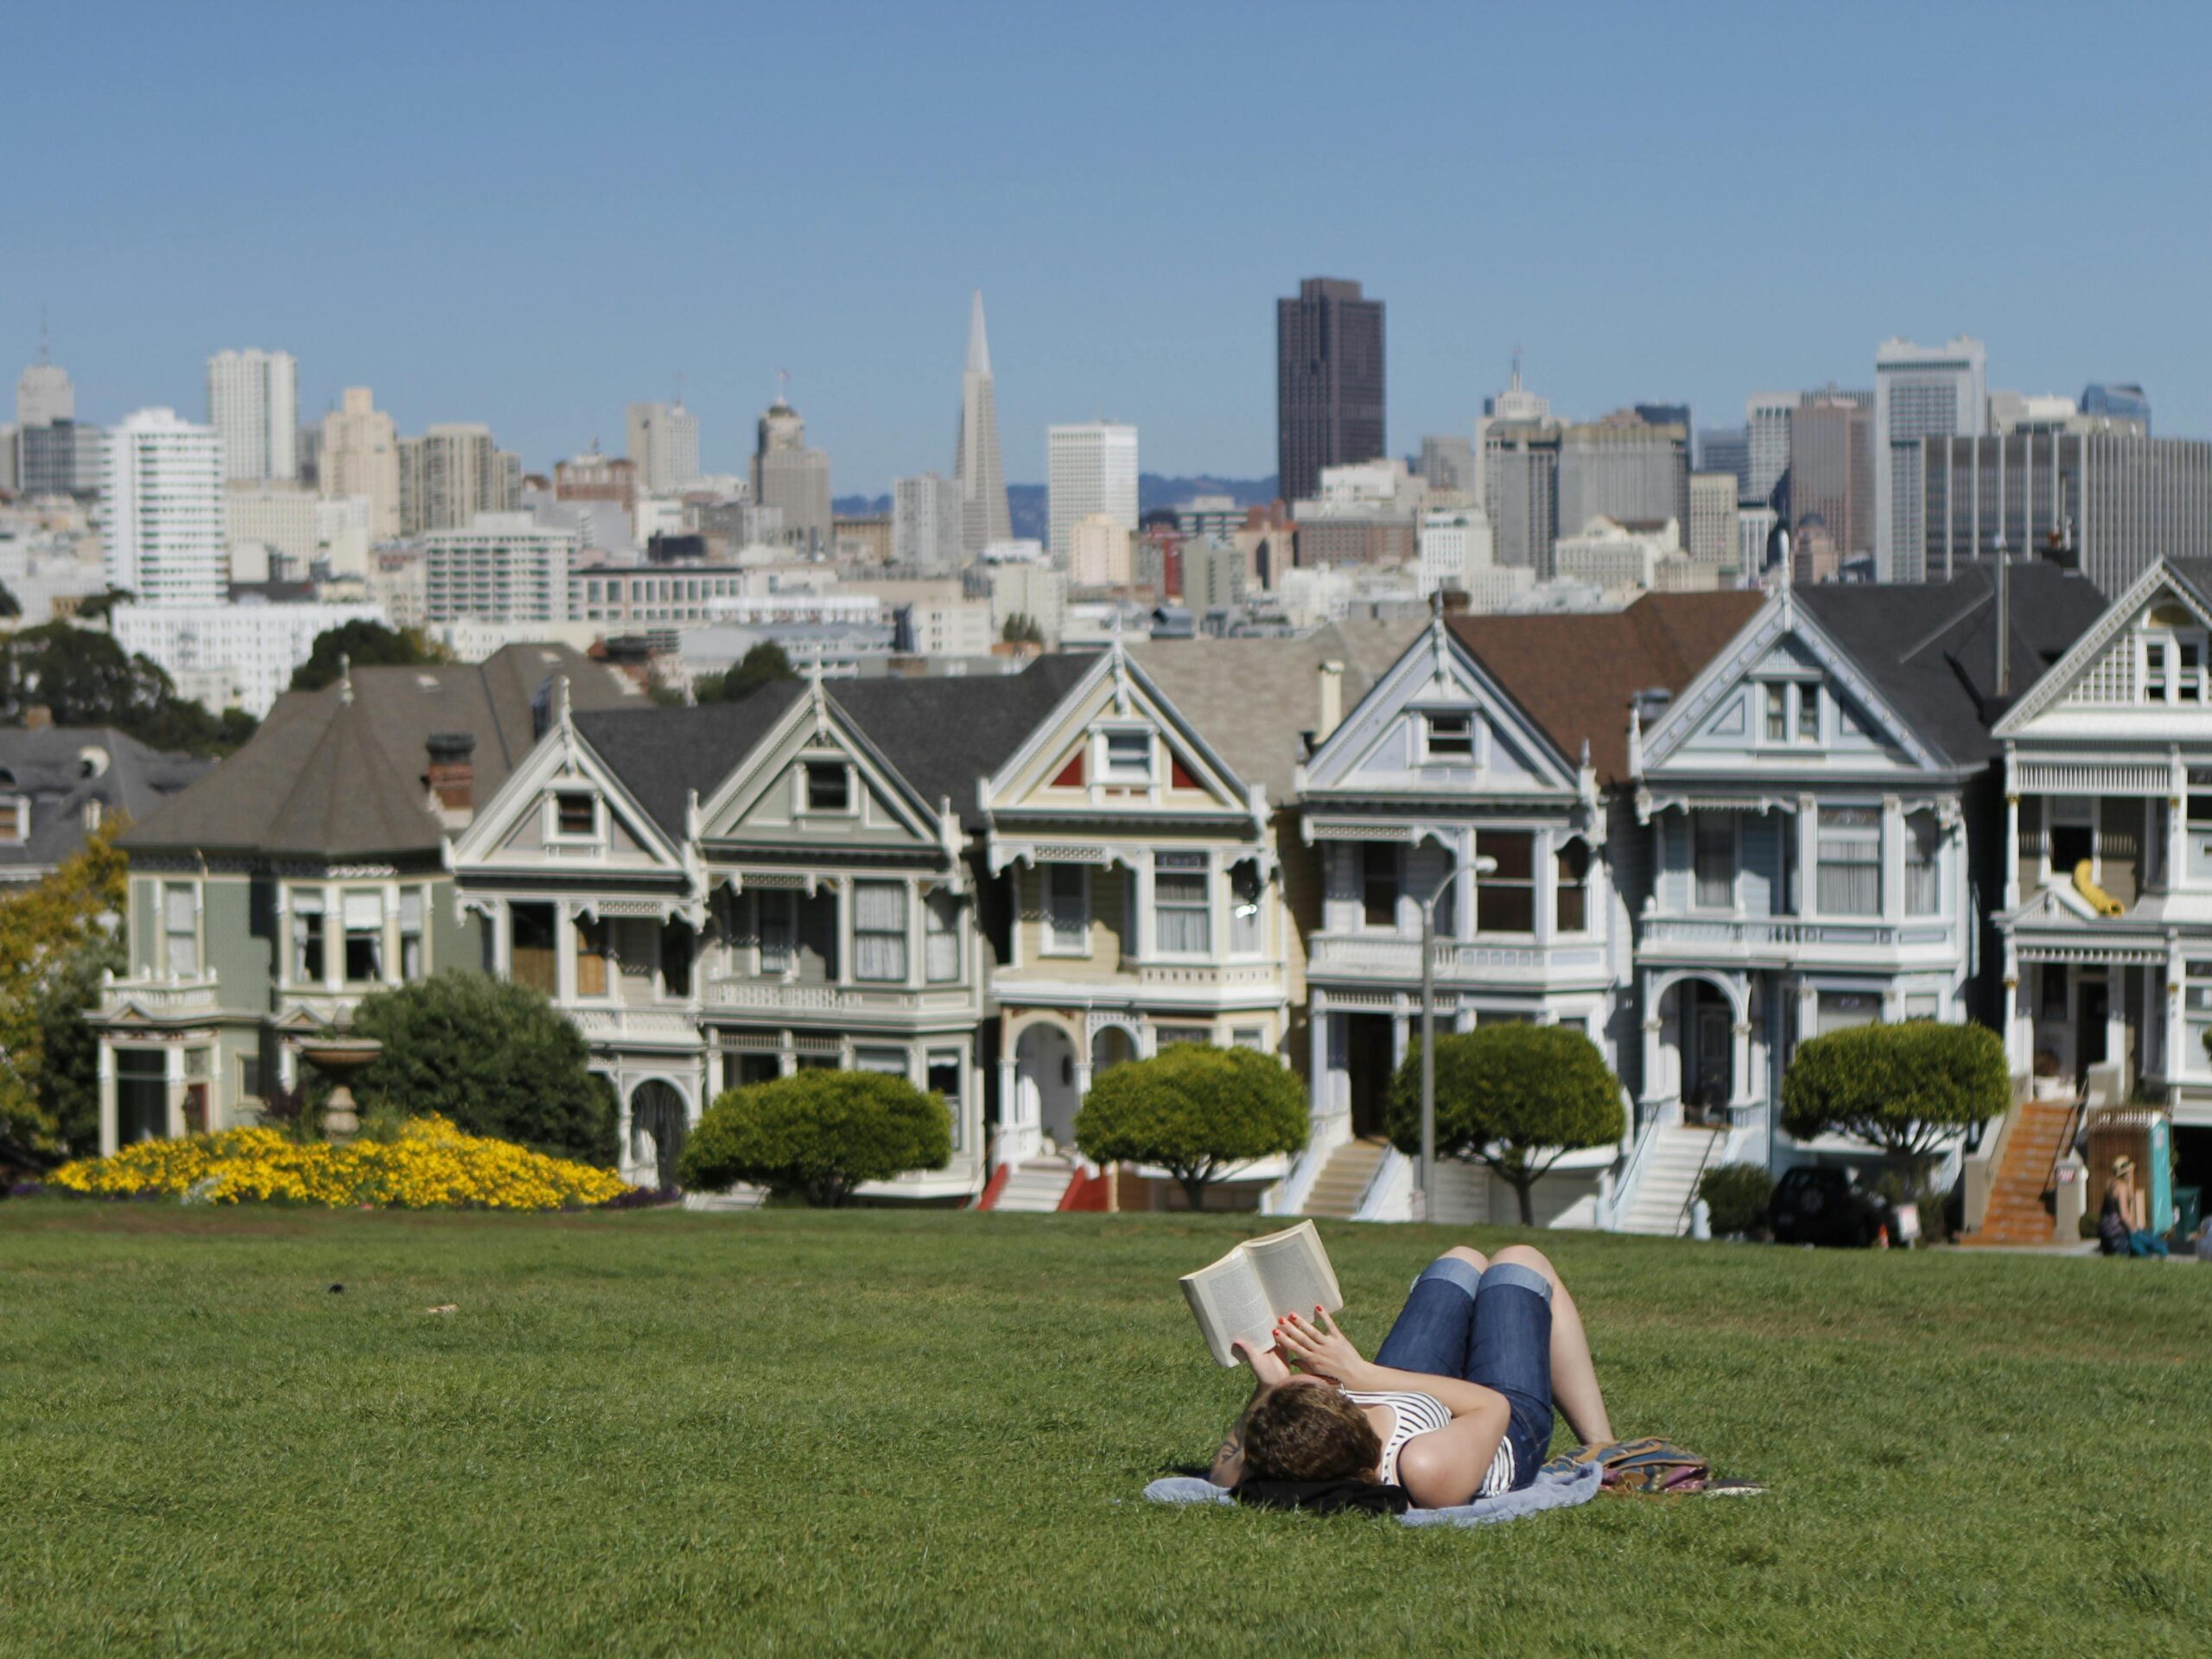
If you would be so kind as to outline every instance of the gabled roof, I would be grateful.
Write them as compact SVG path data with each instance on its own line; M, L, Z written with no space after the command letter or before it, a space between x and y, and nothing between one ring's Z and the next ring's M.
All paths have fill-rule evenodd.
M785 681L765 683L741 700L685 708L636 707L575 714L572 723L664 832L680 841L687 835L687 797L695 790L702 799L747 756L789 706L806 691L804 682Z
M1611 785L1627 782L1629 702L1639 691L1662 688L1678 696L1705 666L1760 610L1765 596L1756 591L1646 595L1618 613L1529 615L1459 615L1447 620L1451 629L1522 709L1570 760L1578 760L1586 741L1599 781Z
M0 874L21 876L53 868L76 853L86 841L86 806L97 801L105 817L126 816L134 822L146 818L214 764L210 759L159 751L111 727L0 729L0 795L22 796L29 802L30 834L23 843L0 843Z
M639 695L612 671L563 645L508 645L482 664L358 668L345 683L312 692L286 692L251 742L124 834L126 849L188 849L211 852L289 854L329 859L435 851L447 830L430 806L424 780L431 734L464 732L473 737L474 798L486 803L536 740L533 702L553 678L566 677L571 706L580 710L619 706Z

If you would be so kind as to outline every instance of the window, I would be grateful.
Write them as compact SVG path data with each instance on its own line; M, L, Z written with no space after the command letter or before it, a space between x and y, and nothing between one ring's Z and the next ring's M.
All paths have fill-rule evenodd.
M1581 932L1587 929L1587 887L1590 855L1586 842L1573 838L1559 848L1555 855L1555 929L1561 932Z
M1089 955L1090 919L1088 871L1084 866L1068 863L1048 863L1043 867L1046 904L1046 937L1044 949L1048 954L1084 956Z
M29 830L29 802L22 796L0 797L0 842L21 844L28 840Z
M1733 906L1736 844L1736 824L1733 814L1700 811L1693 815L1693 852L1696 906L1700 908L1723 909Z
M2212 960L2193 960L2187 962L2183 993L2183 1015L2189 1030L2184 1052L2184 1064L2193 1071L2205 1064L2207 1033L2212 1033Z
M2203 673L2205 653L2203 642L2193 639L2177 640L2178 664L2176 683L2176 700L2183 702L2197 703L2204 701Z
M1908 916L1933 916L1940 913L1941 836L1935 811L1924 809L1908 814L1905 819L1905 898Z
M1876 916L1881 910L1881 812L1873 807L1821 807L1817 828L1817 904L1821 913L1834 916Z
M808 761L804 767L805 810L819 813L843 813L851 810L850 770L840 761Z
M181 977L196 976L199 970L197 895L193 884L168 883L162 887L162 919L165 967L170 976Z
M1474 753L1472 715L1464 713L1432 713L1425 718L1426 750L1429 758L1450 760L1472 760Z
M2068 969L2065 963L2042 964L2039 974L2040 991L2039 1019L2063 1022L2067 1017L2069 1001Z
M1363 844L1357 849L1362 862L1362 889L1364 925L1371 928L1395 929L1397 923L1397 909L1400 884L1400 849L1394 846Z
M1211 1028L1204 1026L1159 1025L1154 1027L1156 1049L1162 1050L1181 1044L1211 1045L1214 1038Z
M789 973L794 963L797 932L797 893L791 890L758 890L754 896L759 922L760 972L764 975Z
M1480 933L1532 933L1534 930L1534 897L1533 836L1529 833L1480 831L1476 838L1477 858L1492 860L1495 868L1477 874L1477 931Z
M1789 728L1787 715L1787 687L1780 683L1768 683L1763 687L1765 708L1765 738L1770 743L1781 744L1788 741Z
M256 1053L241 1053L237 1056L238 1075L237 1090L240 1100L258 1102L264 1098L263 1071L260 1056Z
M575 962L575 994L578 997L607 995L608 989L608 929L604 920L578 918L574 925Z
M1263 950L1262 881L1257 860L1245 859L1232 864L1230 873L1230 952L1237 955L1257 955Z
M1798 688L1798 734L1801 742L1816 746L1821 741L1821 688L1815 684L1803 684Z
M1162 853L1155 855L1154 899L1157 950L1165 954L1204 955L1211 950L1210 909L1206 854L1199 853Z
M908 1071L908 1058L906 1050L895 1048L874 1048L862 1047L855 1050L854 1069L861 1071L906 1077Z
M342 903L345 930L344 978L350 983L373 982L383 977L383 896L379 892L346 892Z
M1231 1046L1264 1052L1267 1047L1265 1028L1258 1027L1235 1027L1231 1032Z
M2050 821L2048 829L2048 845L2050 869L2056 874L2070 877L2079 864L2094 859L2095 849L2096 805L2093 800L2055 798L2048 802L2046 810Z
M691 993L691 976L696 940L692 928L681 921L671 920L662 926L659 942L659 958L664 993L670 997L688 999Z
M2167 649L2168 641L2164 636L2154 634L2145 638L2143 690L2145 700L2155 703L2166 702L2168 681Z
M856 977L862 981L899 982L907 978L906 887L900 882L861 881L854 885L854 927Z
M555 797L555 830L557 836L565 839L594 839L597 834L597 798L589 791L558 791Z
M1103 780L1109 783L1150 783L1152 777L1152 739L1149 731L1116 731L1105 734Z
M1823 990L1818 993L1816 1014L1816 1036L1880 1022L1881 998L1874 992L1840 992Z
M324 979L325 967L324 898L320 892L296 891L290 896L291 977L296 984L318 984Z
M925 902L925 978L932 984L956 982L961 977L961 939L958 929L960 904L957 895L941 888L930 893Z
M950 1117L952 1150L963 1150L965 1113L963 1108L963 1070L961 1052L956 1049L928 1050L925 1061L925 1087L944 1100Z
M425 976L424 926L425 899L423 888L406 887L399 893L399 932L400 976L403 981L411 982Z

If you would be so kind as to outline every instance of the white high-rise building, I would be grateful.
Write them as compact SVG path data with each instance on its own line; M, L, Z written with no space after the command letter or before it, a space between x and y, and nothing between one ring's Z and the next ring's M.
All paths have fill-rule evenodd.
M1093 514L1104 513L1133 534L1138 527L1138 431L1133 425L1098 422L1052 426L1048 429L1048 547L1055 561L1065 566L1071 552L1073 525Z
M1738 553L1738 482L1733 472L1702 472L1691 474L1688 482L1689 517L1688 553L1693 559L1722 564L1732 561Z
M1078 520L1070 530L1071 548L1066 563L1070 585L1080 588L1128 586L1134 579L1133 540L1130 530L1106 513L1096 513Z
M637 488L641 494L658 495L675 493L695 483L700 477L698 417L679 402L673 404L632 404L627 406L627 455L635 467Z
M574 531L543 527L529 512L477 513L467 529L444 529L424 536L425 620L437 625L469 619L496 622L550 623L568 621L570 615L570 572L580 550L580 537Z
M221 439L226 479L294 480L298 476L297 448L298 419L296 360L289 353L225 350L208 359L207 369L208 420Z
M1481 506L1468 506L1428 510L1423 515L1419 533L1417 578L1419 592L1425 597L1440 588L1465 593L1479 574L1494 569L1494 544L1488 517Z
M108 434L100 484L105 570L110 587L126 590L148 605L215 604L226 599L228 569L222 445L214 428L184 422L169 408L137 410Z
M963 563L963 518L957 484L933 472L894 480L893 492L892 561L931 571L950 569Z
M258 718L265 716L322 633L359 620L390 626L394 620L378 605L358 603L270 603L256 600L240 603L190 604L123 604L116 607L111 620L117 642L128 652L144 655L168 673L181 696L216 711L235 706Z
M1885 341L1876 349L1874 398L1874 548L1877 580L1911 583L1923 579L1924 467L1923 438L1944 435L1980 436L1987 433L1986 350L1979 340L1956 336L1941 347L1923 347L1897 337Z
M67 371L49 361L42 335L39 360L25 368L17 384L16 399L16 426L22 427L41 426L74 419L73 388Z
M1769 391L1753 393L1745 402L1749 469L1740 499L1764 506L1768 505L1776 486L1790 465L1790 417L1803 399L1798 391Z
M988 546L1011 537L1010 517L995 410L995 383L989 357L982 302L979 289L974 291L967 358L962 382L962 404L954 469L963 507L963 547L969 556L980 556Z
M375 408L370 387L347 387L343 393L342 407L324 416L318 471L319 487L325 497L361 497L369 502L370 535L374 541L395 539L402 533L400 446L392 416Z

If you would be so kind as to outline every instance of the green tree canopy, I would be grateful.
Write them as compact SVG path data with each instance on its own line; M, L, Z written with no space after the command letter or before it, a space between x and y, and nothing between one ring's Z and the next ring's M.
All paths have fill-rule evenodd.
M685 1141L678 1176L686 1188L715 1191L744 1181L821 1206L840 1206L862 1182L887 1179L908 1170L942 1167L950 1156L950 1117L945 1101L901 1077L876 1073L810 1069L772 1081L725 1092L709 1108Z
M1096 1078L1075 1120L1076 1143L1085 1156L1098 1163L1132 1162L1165 1166L1182 1187L1193 1211L1202 1208L1205 1188L1237 1165L1304 1148L1309 1135L1309 1115L1303 1089L1296 1075L1270 1056L1252 1050L1179 1043L1145 1060L1119 1065Z
M695 683L694 694L698 704L740 702L760 687L772 682L795 680L800 677L780 645L766 639L751 647L742 660L725 673L704 675Z
M1948 1137L2006 1110L2012 1098L2009 1070L2002 1041L1985 1027L1923 1020L1847 1028L1810 1039L1799 1046L1783 1079L1782 1125L1801 1141L1833 1131L1881 1148L1892 1160L1915 1170Z
M576 1027L538 990L471 972L449 969L433 977L370 995L355 1010L350 1034L380 1039L385 1052L351 1085L364 1105L388 1104L408 1116L441 1113L467 1132L512 1141L550 1155L611 1165L616 1152L616 1108L610 1087L588 1069L588 1048Z
M159 749L199 754L226 753L250 738L257 723L239 709L215 715L198 702L179 697L167 673L144 656L128 653L111 634L55 621L21 632L0 642L0 717L16 723L31 704L46 707L59 727L110 726Z
M1579 1027L1501 1023L1437 1039L1435 1075L1435 1134L1438 1155L1484 1163L1515 1188L1522 1225L1534 1225L1534 1185L1569 1151L1618 1141L1626 1127L1619 1083L1594 1045ZM1402 1152L1417 1155L1421 1139L1420 1049L1416 1043L1391 1081L1388 1117L1391 1141Z
M1044 642L1041 629L1036 620L1027 613L1016 612L1009 614L1002 624L1001 641L1009 644L1029 644L1041 645Z
M291 690L316 690L337 682L342 659L353 668L390 665L403 666L438 664L451 661L450 653L431 642L417 629L396 630L372 620L355 619L317 635L308 660L296 668L290 682Z
M118 817L95 831L82 849L38 885L0 898L0 1163L32 1166L50 1163L97 1139L96 1048L82 1020L87 1006L98 1000L101 969L122 965L122 950L112 925L128 902L126 860L113 841L124 823Z

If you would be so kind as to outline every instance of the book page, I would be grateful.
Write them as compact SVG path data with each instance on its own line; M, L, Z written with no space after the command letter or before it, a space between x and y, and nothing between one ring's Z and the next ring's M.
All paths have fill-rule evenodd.
M1274 1316L1259 1279L1241 1247L1214 1264L1181 1279L1180 1283L1214 1358L1225 1368L1241 1363L1230 1344L1239 1338L1248 1338L1263 1349L1272 1344Z
M1343 1307L1344 1299L1329 1258L1311 1220L1286 1231L1245 1242L1243 1248L1252 1262L1274 1313L1297 1313L1309 1320L1317 1304L1333 1314Z

